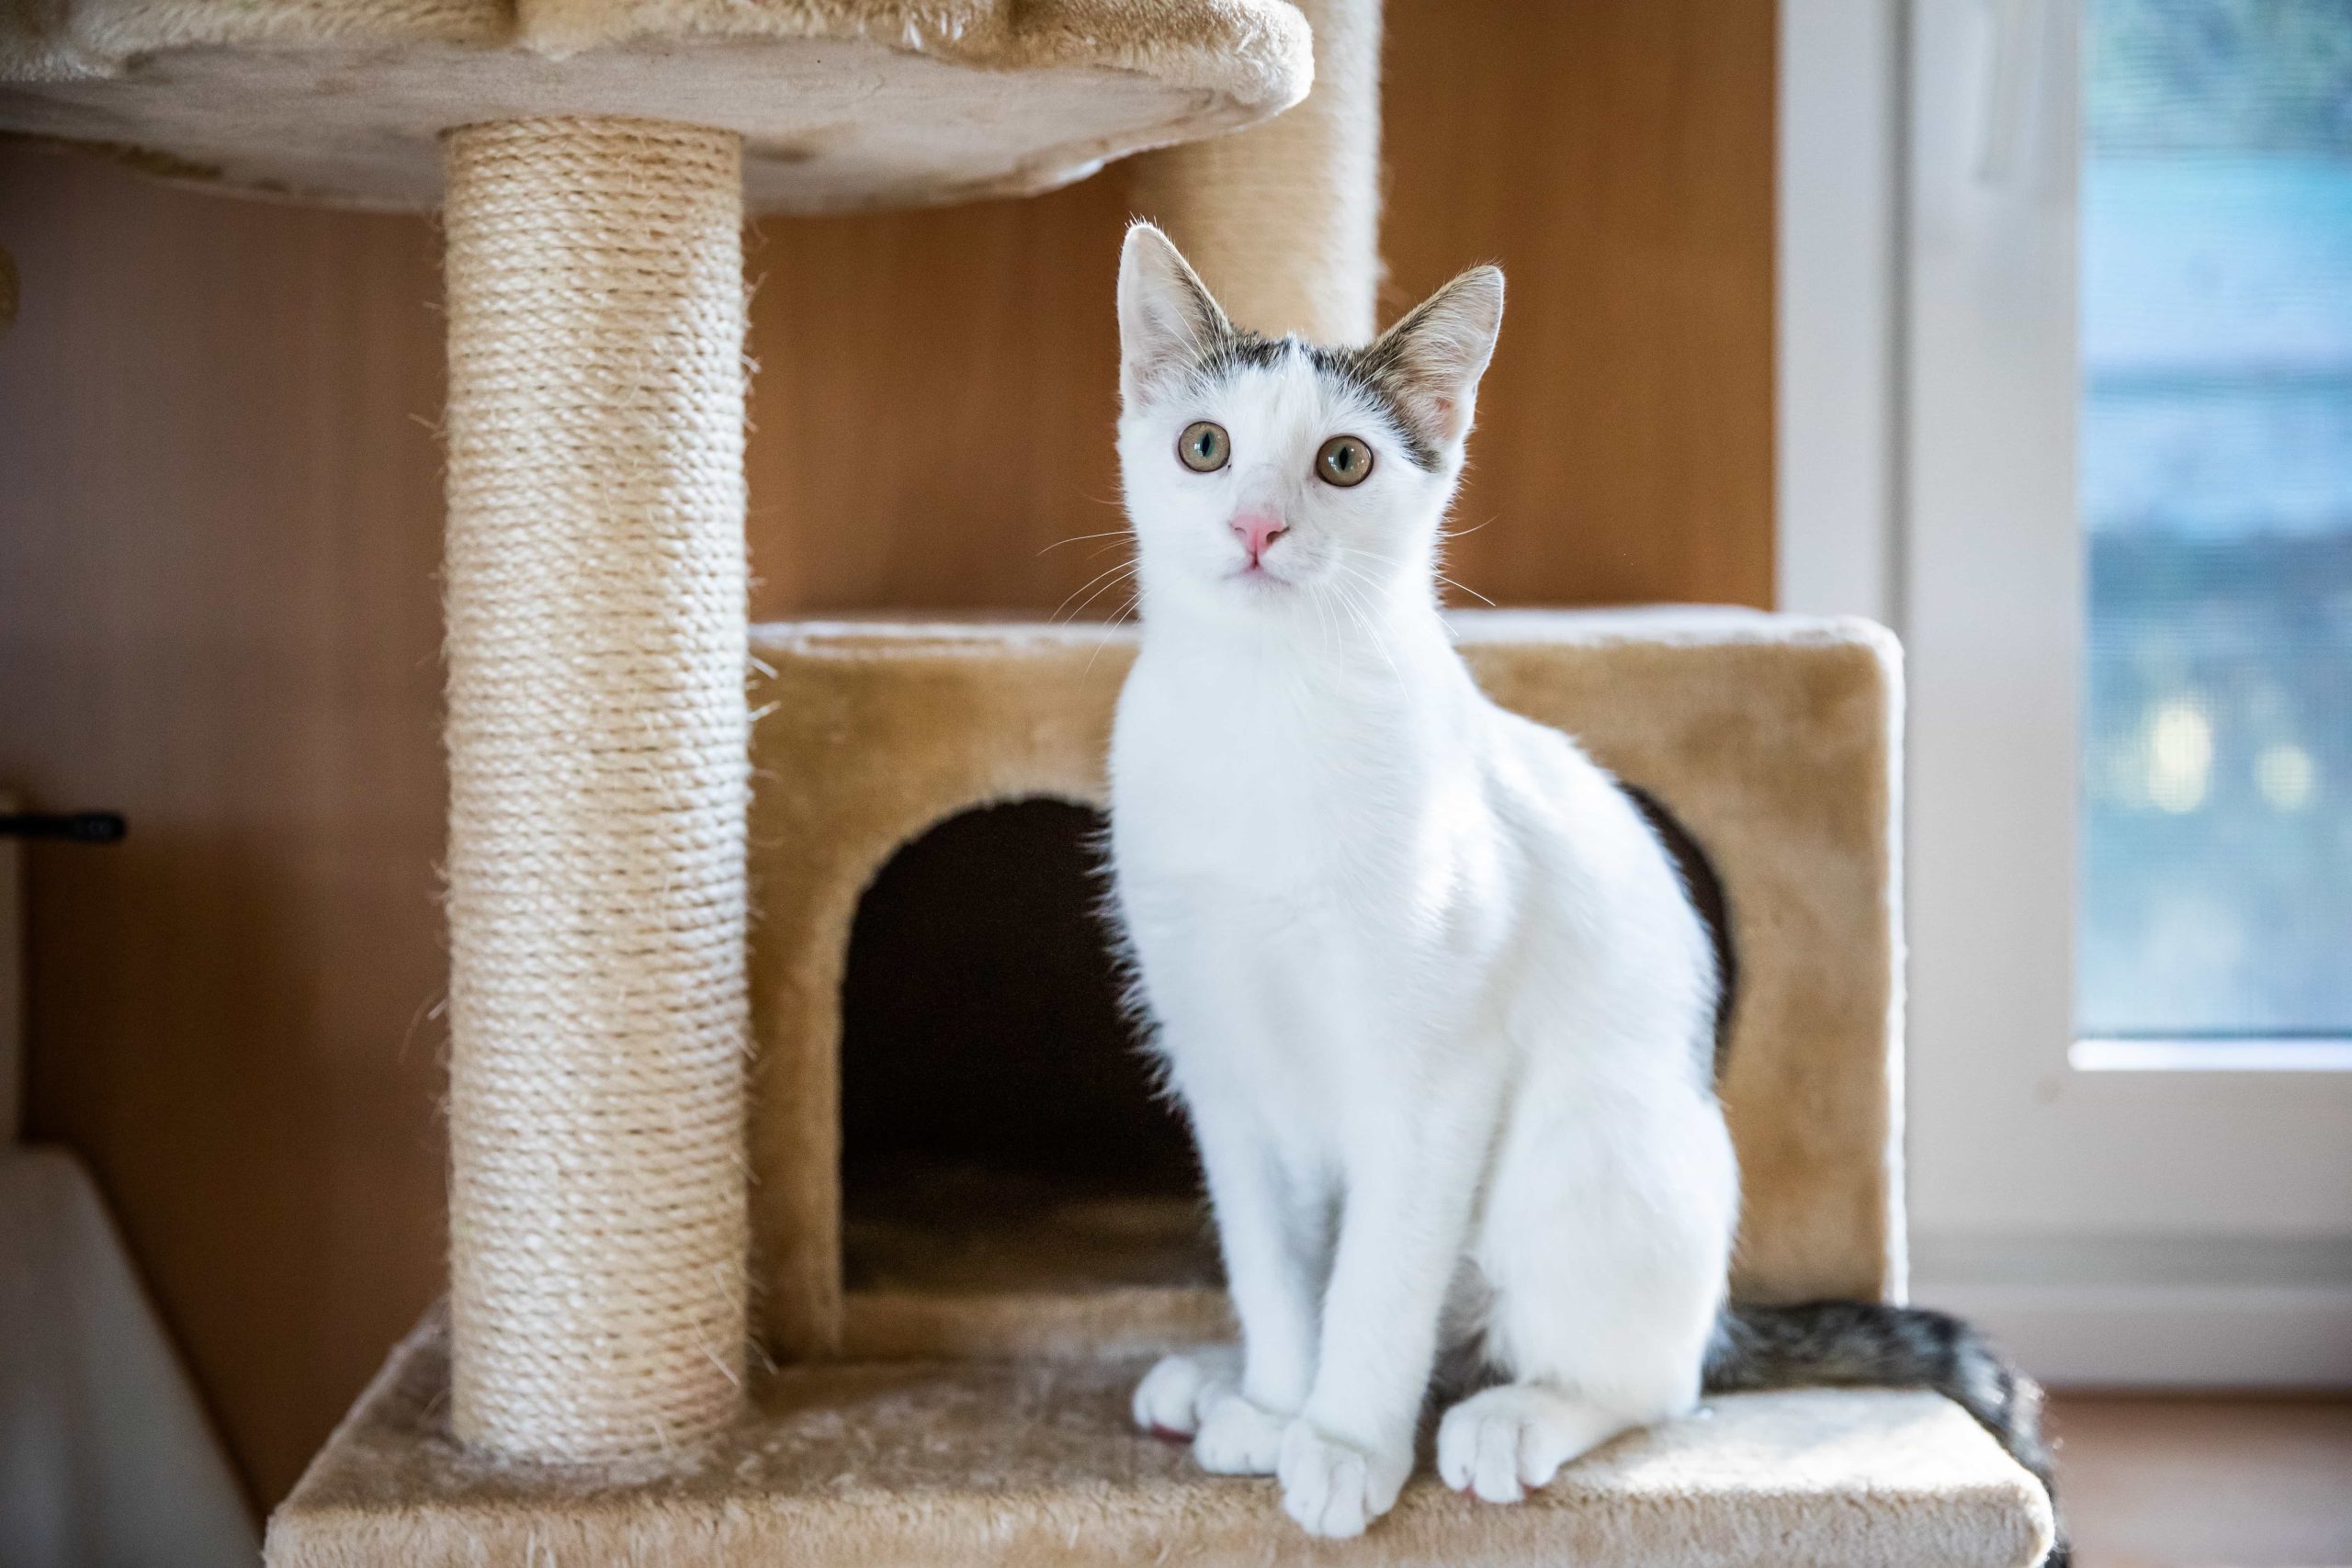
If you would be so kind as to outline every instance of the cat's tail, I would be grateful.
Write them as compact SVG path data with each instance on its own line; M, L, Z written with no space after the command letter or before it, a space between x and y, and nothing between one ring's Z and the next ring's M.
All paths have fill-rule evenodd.
M1956 1317L1937 1311L1851 1301L1823 1301L1781 1307L1731 1302L1723 1311L1704 1367L1704 1387L1711 1393L1814 1386L1868 1386L1928 1389L1942 1393L1962 1406L2042 1484L2056 1507L2050 1454L2041 1431L2041 1389L2033 1380L2006 1361L1974 1328ZM2043 1568L2066 1568L2071 1555L2062 1526Z

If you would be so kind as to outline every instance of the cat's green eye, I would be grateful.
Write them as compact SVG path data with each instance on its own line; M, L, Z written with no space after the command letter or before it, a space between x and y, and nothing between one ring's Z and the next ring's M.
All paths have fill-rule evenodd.
M1179 456L1187 468L1197 472L1211 472L1223 468L1229 460L1230 446L1227 430L1211 421L1194 422L1184 430L1179 443Z
M1360 484L1372 469L1374 461L1371 448L1362 439L1350 435L1339 435L1326 442L1319 450L1316 461L1317 473L1327 482L1343 488Z

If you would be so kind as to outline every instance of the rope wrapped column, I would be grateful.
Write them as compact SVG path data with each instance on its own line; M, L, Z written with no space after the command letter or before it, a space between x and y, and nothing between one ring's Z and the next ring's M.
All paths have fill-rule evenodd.
M1381 0L1296 0L1312 28L1315 79L1307 98L1270 122L1235 134L1154 152L1137 160L1133 195L1137 209L1164 227L1238 324L1272 335L1293 333L1328 344L1361 344L1374 337L1378 284Z
M468 127L447 137L448 895L452 968L451 1190L453 1421L461 1440L506 1456L567 1463L670 1452L710 1436L738 1407L746 1332L746 1201L741 1079L746 1036L744 829L747 778L741 150L735 134L650 121L563 118Z

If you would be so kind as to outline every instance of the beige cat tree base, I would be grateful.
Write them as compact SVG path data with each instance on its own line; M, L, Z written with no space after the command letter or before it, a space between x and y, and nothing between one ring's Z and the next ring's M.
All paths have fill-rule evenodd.
M393 1359L270 1523L276 1568L505 1564L1605 1563L2024 1568L2049 1541L2047 1500L1960 1410L1929 1394L1854 1392L1743 1396L1589 1458L1527 1506L1496 1510L1419 1483L1363 1543L1310 1543L1280 1515L1269 1483L1214 1480L1125 1425L1125 1394L1149 1346L1223 1330L1213 1277L1067 1269L1052 1203L1020 1270L968 1273L973 1212L930 1213L883 1289L854 1271L862 1233L842 1165L842 968L862 888L914 835L975 804L1035 795L1099 803L1102 737L1125 649L1030 630L786 630L759 642L769 674L746 705L741 217L752 210L820 210L1039 191L1156 146L1137 189L1245 325L1359 341L1371 333L1377 268L1378 0L45 0L0 9L0 129L98 146L164 176L284 198L443 209L447 244L451 1302ZM1767 620L1670 625L1537 618L1476 624L1475 662L1501 699L1576 728L1682 818L1721 867L1748 971L1725 1088L1748 1179L1740 1283L1762 1296L1898 1292L1902 1238L1894 1151L1894 679L1875 634ZM1181 1197L1121 1207L1107 1249L1183 1224Z
M1992 1568L2037 1562L2050 1538L2041 1489L1956 1405L1928 1393L1815 1391L1716 1397L1701 1416L1606 1447L1521 1506L1498 1508L1446 1492L1424 1467L1395 1513L1347 1546L1310 1543L1281 1515L1272 1483L1205 1476L1184 1450L1135 1433L1126 1403L1155 1347L1229 1334L1215 1292L1109 1268L1082 1202L1029 1213L1030 1244L991 1247L983 1269L956 1267L992 1215L943 1208L931 1263L912 1284L862 1291L845 1278L861 1247L841 1173L842 994L859 903L895 855L963 814L1038 798L1100 807L1105 740L1133 634L1091 626L841 624L755 628L753 852L753 1255L775 1370L752 1379L752 1410L712 1447L658 1471L520 1469L472 1455L449 1432L447 1345L437 1324L408 1343L272 1524L273 1561L311 1566L527 1560L890 1565L1347 1562L1464 1567L1537 1563ZM1893 1294L1902 1269L1895 1128L1894 771L1900 690L1891 639L1868 625L1706 611L1616 614L1464 613L1456 624L1480 681L1509 706L1579 732L1602 761L1665 802L1706 852L1727 890L1742 977L1724 1089L1746 1177L1740 1291L1763 1300ZM1164 1226L1129 1224L1143 1258Z
M2037 1485L1959 1408L1936 1394L1881 1391L1805 1392L1724 1398L1708 1416L1617 1443L1571 1467L1522 1505L1502 1508L1450 1493L1424 1473L1364 1538L1343 1544L1308 1541L1282 1512L1272 1482L1206 1476L1182 1448L1134 1435L1124 1412L1145 1361L1117 1358L797 1367L757 1382L752 1416L715 1447L653 1481L501 1467L469 1457L451 1442L437 1404L447 1390L446 1348L429 1330L404 1347L271 1524L270 1561L312 1568L383 1568L387 1564L586 1563L671 1568L1234 1568L1323 1563L1380 1568L1520 1568L1565 1563L1654 1568L1988 1568L2037 1562L2049 1544L2049 1515Z

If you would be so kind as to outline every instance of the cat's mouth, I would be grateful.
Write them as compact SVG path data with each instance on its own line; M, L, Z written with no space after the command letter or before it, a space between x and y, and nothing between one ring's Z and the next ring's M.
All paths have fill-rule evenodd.
M1244 592L1267 592L1287 591L1296 587L1293 580L1276 571L1261 561L1243 563L1227 574L1227 581L1239 584Z
M1225 573L1227 581L1240 584L1245 591L1266 592L1293 589L1297 586L1298 579L1263 553L1254 558L1243 558Z

